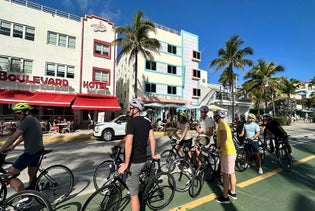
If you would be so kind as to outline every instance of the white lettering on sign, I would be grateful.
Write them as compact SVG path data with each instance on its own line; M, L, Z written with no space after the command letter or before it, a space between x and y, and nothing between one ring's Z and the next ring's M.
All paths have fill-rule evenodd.
M106 27L100 20L100 23L98 24L91 24L91 26L95 32L100 31L101 32L105 32L106 31Z

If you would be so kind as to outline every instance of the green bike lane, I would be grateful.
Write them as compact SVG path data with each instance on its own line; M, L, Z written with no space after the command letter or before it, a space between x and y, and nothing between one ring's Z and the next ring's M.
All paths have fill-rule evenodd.
M201 192L199 196L195 198L191 198L187 192L182 193L176 192L175 196L171 203L163 210L175 211L190 210L196 211L201 210L232 210L272 210L281 211L310 210L314 210L315 204L315 140L309 142L297 145L293 147L295 160L292 172L285 172L276 164L271 162L272 158L270 154L266 152L266 158L263 165L264 172L263 176L258 174L255 166L252 166L244 172L236 172L237 182L237 200L231 199L231 204L220 204L215 201L215 197L222 194L222 187L215 182L205 182ZM59 205L54 209L58 210L77 211L81 209L82 205L90 194L85 194L74 197ZM125 210L129 210L128 206Z

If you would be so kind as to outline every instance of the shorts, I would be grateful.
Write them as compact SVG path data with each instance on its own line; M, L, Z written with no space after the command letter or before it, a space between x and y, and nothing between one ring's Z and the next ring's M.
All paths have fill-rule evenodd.
M210 141L209 137L205 136L199 136L197 139L199 143L204 145L205 146L209 144L210 142Z
M252 148L255 153L258 153L259 151L259 141L253 141L251 142L250 143Z
M185 147L189 147L189 150L191 148L192 144L192 138L187 140L181 140L183 141L179 142L179 146Z
M19 156L17 160L14 162L12 166L16 169L20 171L24 170L26 167L30 167L30 166L34 167L38 166L39 161L41 154L42 156L43 150L41 150L33 154L32 155L26 152L25 152Z
M146 163L145 162L143 163L131 163L130 168L130 174L127 174L126 183L127 186L129 191L130 195L138 195L139 189L139 178L140 174Z
M235 168L236 154L232 155L220 155L220 162L221 172L227 174L231 174L235 173Z

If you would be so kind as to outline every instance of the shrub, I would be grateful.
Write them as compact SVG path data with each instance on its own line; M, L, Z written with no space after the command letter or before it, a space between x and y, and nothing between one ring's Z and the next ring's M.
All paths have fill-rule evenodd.
M285 116L277 116L272 118L280 123L280 125L285 126L287 126L291 124L291 122L290 118L289 118Z

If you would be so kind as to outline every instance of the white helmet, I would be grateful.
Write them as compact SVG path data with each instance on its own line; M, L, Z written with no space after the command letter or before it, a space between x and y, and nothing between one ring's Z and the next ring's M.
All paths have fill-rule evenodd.
M142 111L144 109L144 105L143 101L140 100L136 98L132 99L129 103L129 105L130 105L134 107L138 108L139 111Z

